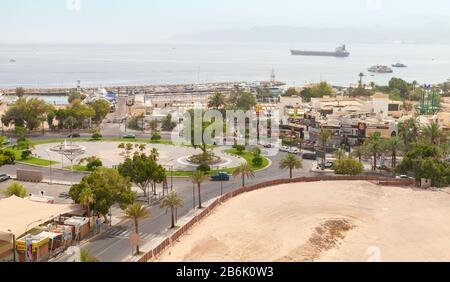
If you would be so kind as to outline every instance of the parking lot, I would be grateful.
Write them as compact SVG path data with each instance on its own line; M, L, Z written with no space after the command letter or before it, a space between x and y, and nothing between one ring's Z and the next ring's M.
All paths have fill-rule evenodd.
M57 184L50 185L46 183L33 183L16 181L12 180L8 180L8 181L0 183L0 191L6 190L9 185L14 182L18 183L22 185L26 188L28 192L34 195L40 195L42 190L45 196L53 197L56 203L72 203L72 199L64 197L59 197L60 194L64 192L68 193L70 186L62 185L55 185ZM3 193L0 193L0 199L5 197Z

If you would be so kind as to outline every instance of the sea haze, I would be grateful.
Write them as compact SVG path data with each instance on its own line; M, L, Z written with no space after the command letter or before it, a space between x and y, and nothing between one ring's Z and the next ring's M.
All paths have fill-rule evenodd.
M343 42L327 43L304 43L293 41L289 43L173 43L143 45L0 45L0 88L19 87L74 87L77 80L81 80L82 86L100 86L154 84L201 83L215 82L269 80L271 69L275 69L277 80L283 81L290 85L300 86L307 83L325 80L335 85L347 86L351 83L356 83L360 72L367 74L364 80L368 83L372 81L378 84L386 84L393 76L400 77L409 81L415 80L421 83L440 83L450 78L450 45L442 44L421 44L389 43L383 44L361 43L348 44L347 48L352 54L347 58L290 56L290 49L331 51ZM394 74L377 74L371 77L367 70L370 66L378 64L390 65L398 62L406 64L408 68L394 70ZM13 58L16 62L10 62Z

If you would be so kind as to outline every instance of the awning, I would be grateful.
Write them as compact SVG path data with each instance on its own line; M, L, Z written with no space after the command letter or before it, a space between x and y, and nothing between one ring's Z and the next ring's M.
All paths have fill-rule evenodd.
M10 233L10 231L17 236L17 237L38 226L54 219L63 214L78 212L82 207L78 205L56 204L51 204L35 202L27 200L14 196L8 198L0 200L0 232Z

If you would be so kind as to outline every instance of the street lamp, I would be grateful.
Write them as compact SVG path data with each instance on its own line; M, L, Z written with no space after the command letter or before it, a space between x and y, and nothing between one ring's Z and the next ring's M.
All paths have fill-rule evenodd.
M8 228L8 232L10 232L12 236L13 242L13 262L16 262L16 240L15 235L10 228L9 230Z
M49 152L47 150L46 152L49 158L50 167L49 165L50 169L50 184L51 186L53 182L52 179L52 160Z

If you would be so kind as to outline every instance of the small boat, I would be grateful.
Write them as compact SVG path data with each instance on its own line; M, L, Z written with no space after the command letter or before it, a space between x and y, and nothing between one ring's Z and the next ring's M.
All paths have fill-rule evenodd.
M393 64L392 67L399 68L406 68L407 66L401 63L395 63L397 64Z
M374 73L393 73L393 70L387 66L381 65L377 65L369 68L368 71Z
M16 63L16 60L14 59L10 59L9 62L12 63Z

